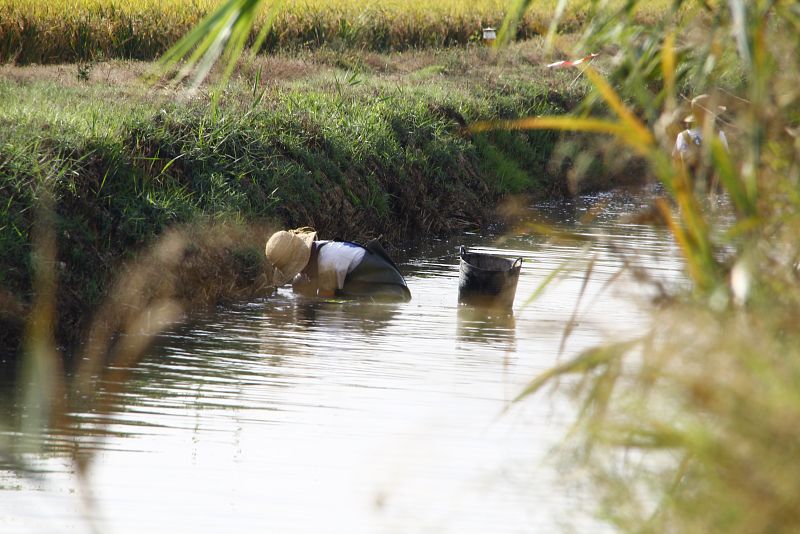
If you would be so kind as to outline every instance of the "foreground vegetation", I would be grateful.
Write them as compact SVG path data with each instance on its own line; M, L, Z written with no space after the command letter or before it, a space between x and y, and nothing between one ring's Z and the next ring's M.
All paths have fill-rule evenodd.
M0 283L4 289L3 347L15 353L34 294L35 259L32 237L37 217L35 207L52 195L58 270L57 341L69 345L85 336L89 314L105 296L124 264L167 228L189 224L237 226L215 241L220 249L211 253L213 268L240 274L213 276L191 251L205 248L190 239L175 265L194 270L177 277L183 285L172 290L182 302L246 296L270 291L263 282L263 245L268 227L313 225L324 235L358 240L381 233L389 244L481 225L488 220L493 200L510 193L551 194L565 190L561 169L547 167L557 136L551 132L466 134L463 125L482 118L517 117L535 113L563 113L580 95L580 86L559 95L548 87L572 78L572 73L549 73L538 81L540 44L530 43L497 55L487 50L405 54L394 58L363 53L323 53L265 58L244 64L225 91L178 100L168 89L148 89L137 77L146 65L121 63L94 65L87 73L79 67L4 69L0 83L0 201L2 207ZM224 287L201 290L191 284L214 282Z
M123 2L107 0L62 0L43 2L36 0L0 0L0 62L14 62L18 64L93 61L113 59L156 59L217 6L222 0L127 0ZM329 46L339 50L354 49L381 51L461 45L480 40L482 27L500 24L507 12L508 2L501 0L427 0L420 2L373 0L286 0L278 2L264 2L252 34L257 35L266 24L270 29L264 37L263 50L272 51ZM525 38L546 33L557 4L557 0L547 0L526 12L517 32L518 37ZM591 1L569 2L561 26L578 29L592 7ZM638 15L643 20L656 20L669 3L665 0L649 3Z
M669 228L682 251L692 289L682 294L662 294L650 330L634 338L596 347L536 378L521 396L530 395L564 375L577 375L574 391L582 406L569 462L572 473L578 461L599 493L599 515L623 532L796 532L800 527L800 464L796 459L800 438L795 430L800 420L800 201L800 22L796 2L731 1L723 8L697 7L697 17L667 18L659 25L643 26L630 17L596 18L584 38L590 49L626 41L613 60L616 67L606 77L587 69L595 87L582 114L571 118L533 119L496 124L504 128L581 130L608 133L643 155L669 195L641 217ZM715 114L726 108L716 125L727 130L732 149L726 151L709 123L705 131L700 166L692 171L670 157L678 121L689 112L680 92L686 97L706 91Z

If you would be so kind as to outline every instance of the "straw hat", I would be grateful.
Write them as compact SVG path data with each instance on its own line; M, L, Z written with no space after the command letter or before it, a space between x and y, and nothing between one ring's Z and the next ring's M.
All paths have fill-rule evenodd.
M291 281L306 265L310 258L312 244L316 237L316 232L309 228L301 228L293 230L275 232L266 243L265 251L267 259L274 267L272 282L272 286L279 287Z

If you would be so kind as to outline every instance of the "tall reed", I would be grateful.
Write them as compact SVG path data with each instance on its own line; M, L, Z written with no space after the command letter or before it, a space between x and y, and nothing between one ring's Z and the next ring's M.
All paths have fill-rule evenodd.
M519 396L525 399L564 374L581 377L573 391L583 406L573 449L598 488L600 516L623 531L642 532L796 532L800 527L800 464L795 460L800 441L796 428L800 420L800 198L800 40L800 22L793 1L730 1L724 7L676 1L674 11L656 24L641 26L631 14L638 1L610 17L598 12L580 42L576 54L602 49L613 55L607 75L588 67L582 70L595 86L580 115L568 117L546 117L474 125L473 131L500 128L576 130L610 135L645 159L667 194L653 208L657 221L670 229L684 256L691 291L671 295L668 304L653 311L653 328L638 337L593 348L536 378ZM699 167L691 171L670 155L690 98L700 92L710 94L710 110L726 109L716 123L728 132L731 148L726 151L710 122L705 128ZM722 196L729 217L715 217L708 196ZM531 2L520 0L520 11Z

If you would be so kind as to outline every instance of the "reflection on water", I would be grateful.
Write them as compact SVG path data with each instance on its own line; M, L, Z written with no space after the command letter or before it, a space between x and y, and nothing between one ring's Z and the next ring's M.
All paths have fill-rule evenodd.
M457 340L466 344L475 343L481 343L498 347L510 353L516 349L515 337L516 321L512 310L500 310L460 305L457 312Z
M647 196L618 193L534 206L530 218L549 221L593 239L590 249L523 231L504 236L466 235L413 251L401 265L414 298L407 304L378 304L301 298L284 289L270 299L227 308L198 323L166 335L121 389L105 383L111 413L100 421L93 412L73 414L81 433L51 435L49 452L29 459L50 474L42 479L28 479L8 470L0 472L0 531L5 532L87 531L82 500L64 451L79 441L94 452L89 479L94 505L90 512L102 532L190 532L249 531L298 532L522 532L554 530L568 517L581 530L594 530L598 526L575 510L591 508L591 489L575 487L556 474L547 455L571 420L574 408L560 396L540 397L509 407L509 403L532 377L558 361L565 324L574 318L577 324L563 351L570 355L609 336L634 332L647 321L635 300L649 291L623 276L611 289L605 284L621 270L620 250L631 265L645 266L671 284L681 283L673 243L659 230L618 220L646 204ZM462 243L477 251L524 258L514 310L507 314L457 305L458 247ZM547 276L560 266L564 271L533 304L523 305ZM593 275L584 288L583 267L593 257Z

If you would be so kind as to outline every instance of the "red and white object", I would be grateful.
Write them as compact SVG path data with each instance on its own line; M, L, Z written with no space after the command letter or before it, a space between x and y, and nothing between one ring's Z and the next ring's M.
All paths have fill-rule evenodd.
M598 53L592 53L580 59L569 61L570 60L562 61L558 61L547 65L547 67L554 68L565 68L574 67L586 62L590 61L599 55Z

